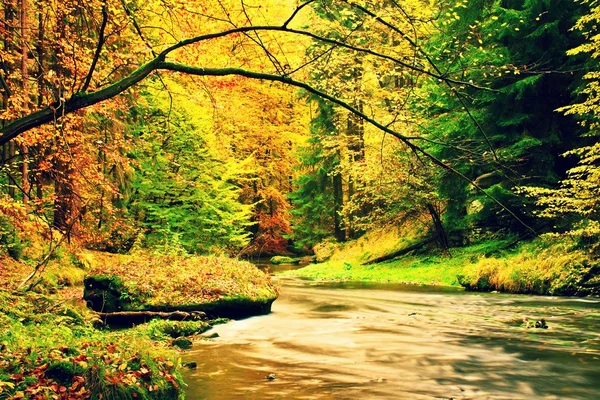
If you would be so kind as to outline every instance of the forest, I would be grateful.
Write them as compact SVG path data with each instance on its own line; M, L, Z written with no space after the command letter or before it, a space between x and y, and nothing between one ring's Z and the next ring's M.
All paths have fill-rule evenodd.
M600 3L596 0L145 0L3 0L0 9L0 391L0 399L174 399L187 398L255 398L193 391L211 381L188 376L197 366L183 351L211 339L205 333L232 320L267 314L301 281L351 282L461 288L467 291L597 298L600 293L600 148L597 115L600 111ZM515 332L528 334L546 326L546 318L516 316ZM598 360L600 341L591 335L583 352ZM600 322L600 308L589 309L590 330ZM573 398L597 398L592 389ZM283 382L273 372L265 381Z

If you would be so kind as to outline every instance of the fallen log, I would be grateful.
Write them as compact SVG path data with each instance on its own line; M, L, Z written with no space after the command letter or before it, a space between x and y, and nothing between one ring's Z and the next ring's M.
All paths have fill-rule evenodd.
M98 314L104 325L116 326L133 325L144 323L156 318L178 321L195 321L206 320L207 316L204 312L198 311L185 312L183 311L163 312L155 311L124 311L120 312L112 312L108 313L100 312Z
M436 237L431 237L407 247L387 255L376 258L361 264L364 265L368 265L382 262L394 259L415 250L417 250L436 240Z

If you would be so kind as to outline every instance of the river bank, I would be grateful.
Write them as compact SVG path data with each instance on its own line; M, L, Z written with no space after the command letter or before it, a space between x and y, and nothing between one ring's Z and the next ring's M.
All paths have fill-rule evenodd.
M0 399L40 398L77 399L182 399L184 395L181 371L184 366L178 346L186 349L194 341L203 339L200 335L215 324L224 322L220 317L234 310L233 314L247 316L267 313L278 292L270 277L247 263L218 257L188 257L141 254L126 256L92 252L65 252L58 254L41 277L34 279L32 290L24 292L16 287L31 271L31 265L6 258L1 259L0 282L0 359ZM134 328L113 330L112 314L98 313L87 307L93 303L94 297L102 298L101 311L126 311L127 315L150 310L179 310L194 311L196 318L179 321L153 320L144 324L137 320ZM102 293L99 288L87 288L85 297L83 282L84 276L107 279L108 285ZM207 320L201 310L214 319ZM117 325L130 326L125 320ZM111 295L113 303L107 304Z
M514 238L484 240L468 246L451 248L448 252L442 252L433 245L409 253L385 262L370 264L370 260L408 246L410 241L398 239L394 242L388 232L387 240L382 240L380 233L373 237L366 236L358 240L337 247L326 262L308 265L304 268L285 271L277 274L286 277L297 277L320 280L402 283L418 285L461 286L474 291L495 291L528 294L583 296L600 295L600 261L596 255L569 238L548 236L515 244Z

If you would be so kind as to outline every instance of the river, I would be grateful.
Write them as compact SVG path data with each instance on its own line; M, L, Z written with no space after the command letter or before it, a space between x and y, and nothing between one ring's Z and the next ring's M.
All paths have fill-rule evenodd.
M197 369L185 371L186 399L525 399L600 399L600 301L596 299L564 298L465 292L454 288L338 283L322 283L288 279L282 281L282 293L269 315L231 322L214 328L220 337L199 342L184 356L184 360L197 362ZM525 328L523 318L535 321L545 317L549 329Z

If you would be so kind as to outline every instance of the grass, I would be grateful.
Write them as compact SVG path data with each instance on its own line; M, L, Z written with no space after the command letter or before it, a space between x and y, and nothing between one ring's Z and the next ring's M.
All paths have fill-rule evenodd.
M469 246L450 249L451 256L445 255L433 247L386 262L370 265L361 265L366 261L409 245L415 241L397 238L393 230L386 233L368 234L356 242L350 242L336 248L329 260L323 263L310 265L298 270L280 272L280 276L291 276L322 280L365 281L428 285L463 286L470 290L497 291L516 293L560 295L600 295L600 263L595 255L567 237L547 236L528 242L524 242L513 248L506 249L513 239L488 239Z
M600 295L600 286L597 278L600 273L600 264L598 258L588 250L570 239L564 237L548 236L521 245L513 252L507 253L500 257L482 257L475 263L466 268L459 278L460 283L467 288L474 290L495 290L514 293L529 293L555 295Z
M321 264L313 264L298 270L281 272L281 276L294 276L314 279L327 280L365 281L399 283L456 286L460 285L458 278L464 271L465 267L470 265L483 254L495 250L508 242L506 241L493 241L465 247L451 249L451 256L447 256L434 249L430 249L424 254L405 256L391 261L370 265L362 265L363 260L367 259L364 254L360 254L354 250L346 254L354 255L345 259L340 255L344 252L339 253L329 261Z

